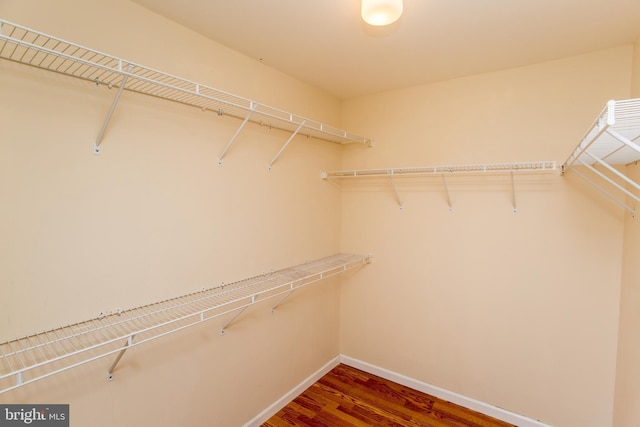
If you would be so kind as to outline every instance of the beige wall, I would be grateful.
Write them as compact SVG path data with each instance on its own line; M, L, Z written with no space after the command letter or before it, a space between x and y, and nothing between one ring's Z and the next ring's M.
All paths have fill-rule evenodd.
M556 426L571 427L601 427L611 425L615 374L622 250L623 212L574 175L515 176L518 214L512 214L509 177L465 177L448 180L455 212L449 214L441 180L395 180L405 208L400 211L387 180L343 182L342 248L346 251L373 251L375 263L343 284L341 303L341 353ZM629 98L631 45L572 58L355 99L344 103L344 125L353 130L365 129L376 138L374 149L348 148L342 161L345 168L392 167L566 159L608 99Z
M102 155L94 156L91 148L116 91L6 61L0 61L0 293L0 341L29 333L97 316L102 311L133 307L336 253L340 248L340 192L319 179L319 170L339 167L340 147L299 136L268 173L267 164L290 135L249 124L225 157L223 167L216 166L216 159L241 122L237 120L125 92L104 139ZM272 317L269 302L251 308L220 337L222 319L128 352L117 369L115 382L106 383L107 359L0 396L1 402L70 403L73 426L116 426L238 425L248 420L338 354L338 280L330 280L293 295ZM0 1L0 15L5 19L262 102L338 126L339 104L338 100L227 49L124 0L112 1L107 5L79 0L49 1Z
M620 323L616 385L614 415L614 427L632 427L640 425L640 372L640 341L638 331L640 320L640 265L638 261L640 254L640 227L637 219L628 214L625 218L624 233L624 254L622 268L622 286L620 312ZM632 80L632 97L640 97L640 38L635 45L634 60ZM640 167L637 163L627 166L627 174L637 182L640 182Z
M614 427L633 427L640 424L640 408L638 404L640 397L640 340L638 334L638 326L640 322L640 269L638 262L640 255L640 227L637 219L628 214L625 218L624 239L624 249L621 299L620 312L620 324L615 401L614 422ZM636 164L627 167L627 174L638 182L640 181L640 167Z
M635 98L640 97L640 37L634 45L634 52L632 70L632 76L631 97Z

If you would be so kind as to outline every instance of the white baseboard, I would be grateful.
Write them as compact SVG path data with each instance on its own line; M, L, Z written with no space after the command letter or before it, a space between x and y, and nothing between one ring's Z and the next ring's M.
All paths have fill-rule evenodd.
M413 389L468 408L475 411L492 417L515 425L521 427L552 427L549 425L541 422L471 398L443 389L386 369L344 355L340 355L339 359L340 363L350 366Z
M322 367L300 383L275 402L265 409L255 417L246 423L245 423L243 427L258 427L265 422L292 401L306 389L316 382L340 363L340 356L337 356L328 362Z
M341 363L394 382L413 389L468 408L475 411L515 425L519 427L551 427L550 425L459 394L441 388L368 363L345 355L340 355L331 360L252 419L242 427L258 427L265 422L336 366Z

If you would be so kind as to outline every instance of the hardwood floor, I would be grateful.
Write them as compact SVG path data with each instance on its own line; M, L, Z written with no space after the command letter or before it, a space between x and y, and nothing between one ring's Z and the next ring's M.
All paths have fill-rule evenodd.
M263 427L299 426L310 427L398 426L463 427L514 427L513 425L487 416L403 386L345 365L341 364L324 376L266 422Z

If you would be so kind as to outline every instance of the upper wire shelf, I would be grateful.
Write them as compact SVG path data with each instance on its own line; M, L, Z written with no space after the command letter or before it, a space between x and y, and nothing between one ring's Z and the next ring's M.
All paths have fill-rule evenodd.
M218 317L226 315L234 315L222 325L221 334L247 308L254 304L280 295L281 299L272 306L272 311L297 289L372 262L370 255L338 254L332 256L179 297L54 329L0 343L0 394L33 382L116 353L117 357L107 372L107 379L112 380L114 369L127 349Z
M110 87L121 87L126 90L156 97L214 112L220 115L227 115L298 134L340 144L353 143L370 144L371 140L331 126L201 84L178 77L88 48L0 19L0 57L9 60L63 74Z
M562 166L562 174L570 170L588 182L615 202L630 212L635 216L635 207L629 205L623 194L636 202L640 202L640 198L633 190L640 191L640 184L629 177L620 168L616 168L611 165L627 165L640 160L640 98L624 100L613 100L609 101L590 127L580 142ZM600 179L601 185L573 166L582 166ZM614 188L620 191L616 194L609 190Z

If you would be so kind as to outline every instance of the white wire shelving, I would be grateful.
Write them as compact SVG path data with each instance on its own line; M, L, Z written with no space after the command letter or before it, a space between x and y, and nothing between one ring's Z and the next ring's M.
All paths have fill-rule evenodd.
M514 173L530 173L553 172L558 170L555 160L535 162L501 163L436 166L393 168L365 169L355 170L321 171L321 179L346 179L387 177L391 186L400 209L403 210L403 205L394 180L395 178L428 176L441 177L450 212L454 212L447 181L447 176L462 174L509 174L511 181L513 213L517 213Z
M222 334L245 309L257 303L280 296L279 300L271 307L272 312L294 292L303 287L359 267L371 262L371 255L337 254L332 256L179 297L54 329L0 343L0 394L110 355L115 355L115 359L107 371L107 379L112 381L114 370L127 349L185 329L219 317L227 316L221 327Z
M371 140L334 127L217 89L181 78L73 43L0 19L0 58L13 61L88 81L96 84L118 89L110 109L94 143L94 152L99 155L103 137L123 90L139 93L195 107L201 110L242 119L240 126L218 157L219 164L246 124L250 122L290 132L291 136L269 164L270 168L286 147L297 134L340 144L356 143L371 144Z
M562 174L571 171L592 185L612 200L630 212L635 217L636 211L635 207L628 204L623 194L636 202L640 202L640 197L636 194L640 189L640 183L635 181L618 168L611 165L627 165L640 161L640 98L624 100L613 100L609 101L590 127L578 145L562 166ZM573 166L582 166L598 178L602 185ZM612 193L613 189L617 189L617 193Z

